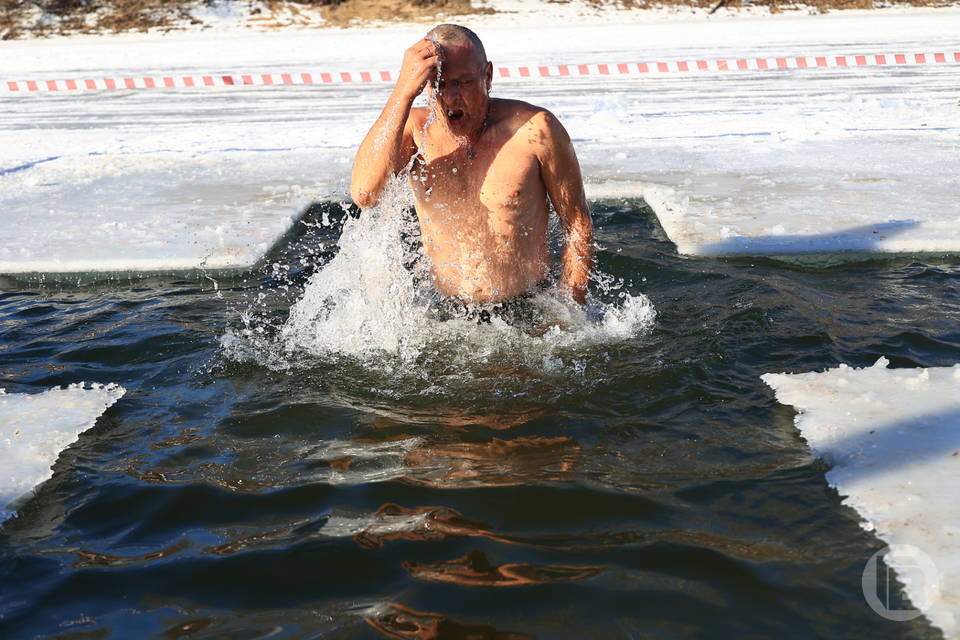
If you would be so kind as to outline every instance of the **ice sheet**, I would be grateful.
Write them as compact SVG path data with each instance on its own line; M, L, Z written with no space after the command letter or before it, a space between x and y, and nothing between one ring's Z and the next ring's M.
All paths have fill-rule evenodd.
M12 238L0 246L0 274L119 272L132 274L200 270L213 273L249 270L286 234L310 200L297 180L296 161L304 154L293 151L286 155L251 152L234 152L218 159L206 154L166 152L147 154L108 154L54 159L31 170L19 188L11 188L5 199L4 228L0 233ZM264 171L261 162L275 162L274 171ZM275 171L287 169L279 183ZM311 177L300 174L305 185Z
M756 143L706 149L699 159L700 169L692 175L677 169L643 177L656 182L668 178L647 198L666 233L681 253L689 255L735 256L778 256L800 254L891 253L960 253L960 168L955 151L958 141L919 133L913 136L846 136L840 139L782 144L773 141L767 149ZM680 158L685 154L667 151L663 156ZM902 163L905 156L912 158L909 164Z
M625 194L647 196L681 254L734 255L855 251L960 253L960 121L956 101L960 64L927 67L828 69L618 78L494 82L494 95L524 99L551 109L571 132L588 182ZM258 261L289 228L307 202L346 194L354 150L386 100L389 86L239 87L0 97L0 273L208 269L245 270ZM957 8L728 18L625 12L590 13L581 20L559 19L553 5L519 2L523 24L509 14L472 19L494 61L510 64L604 62L889 51L917 52L956 49ZM426 28L419 24L370 29L261 32L237 31L0 42L0 80L161 73L289 71L396 68L402 52ZM542 37L527 37L534 26Z
M960 637L960 516L957 512L957 492L960 487L960 366L919 369L887 369L888 362L882 357L873 367L858 369L844 365L827 371L798 374L766 374L761 378L774 389L778 400L799 410L795 423L814 453L833 466L826 476L830 485L864 518L864 526L890 545L911 545L930 557L936 568L936 576L914 577L915 559L891 553L885 559L899 573L909 597L947 637Z
M65 388L54 388L38 394L7 394L0 388L0 482L0 523L12 516L14 503L28 494L32 489L52 476L52 465L61 451L74 442L81 433L91 427L99 416L125 394L125 389L117 385L75 384Z

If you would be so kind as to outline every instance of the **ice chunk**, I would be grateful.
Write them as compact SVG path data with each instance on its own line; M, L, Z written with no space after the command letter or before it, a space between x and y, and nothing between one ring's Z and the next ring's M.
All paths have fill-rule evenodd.
M889 369L886 358L880 358L874 366L860 369L842 365L829 371L798 374L766 374L761 378L774 389L778 400L799 410L795 423L815 454L834 466L826 475L829 484L865 519L864 528L875 533L891 547L885 561L897 572L913 605L924 612L947 637L960 637L957 616L960 612L960 521L955 499L960 487L960 366L919 369Z
M30 492L33 488L52 476L51 466L61 451L75 441L80 433L91 427L99 416L125 394L125 389L115 384L81 384L60 388L54 388L38 394L7 394L0 388L0 523L12 515L12 503Z

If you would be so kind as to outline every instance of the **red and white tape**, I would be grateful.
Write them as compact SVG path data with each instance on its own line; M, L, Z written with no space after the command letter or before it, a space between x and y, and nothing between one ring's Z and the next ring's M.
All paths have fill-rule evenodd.
M508 79L568 77L639 76L645 75L832 68L879 67L960 64L960 51L955 52L901 53L715 59L618 63L497 66L494 71L495 78ZM178 75L37 80L0 80L0 95L22 95L39 92L59 92L257 86L368 83L391 83L397 75L390 71L341 71L337 72Z

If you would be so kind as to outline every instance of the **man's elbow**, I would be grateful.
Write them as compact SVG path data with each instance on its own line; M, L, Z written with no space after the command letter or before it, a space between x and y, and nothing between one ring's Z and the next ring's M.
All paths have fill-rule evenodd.
M368 209L376 206L378 202L378 198L371 192L357 185L353 185L351 189L351 197L354 203L361 209Z

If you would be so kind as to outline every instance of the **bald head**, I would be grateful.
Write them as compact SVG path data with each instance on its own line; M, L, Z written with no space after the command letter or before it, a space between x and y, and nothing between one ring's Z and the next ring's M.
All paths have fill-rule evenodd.
M487 62L484 46L478 36L471 30L463 26L452 24L440 24L429 31L426 36L426 39L436 41L438 44L453 47L472 47L482 60L483 64Z

